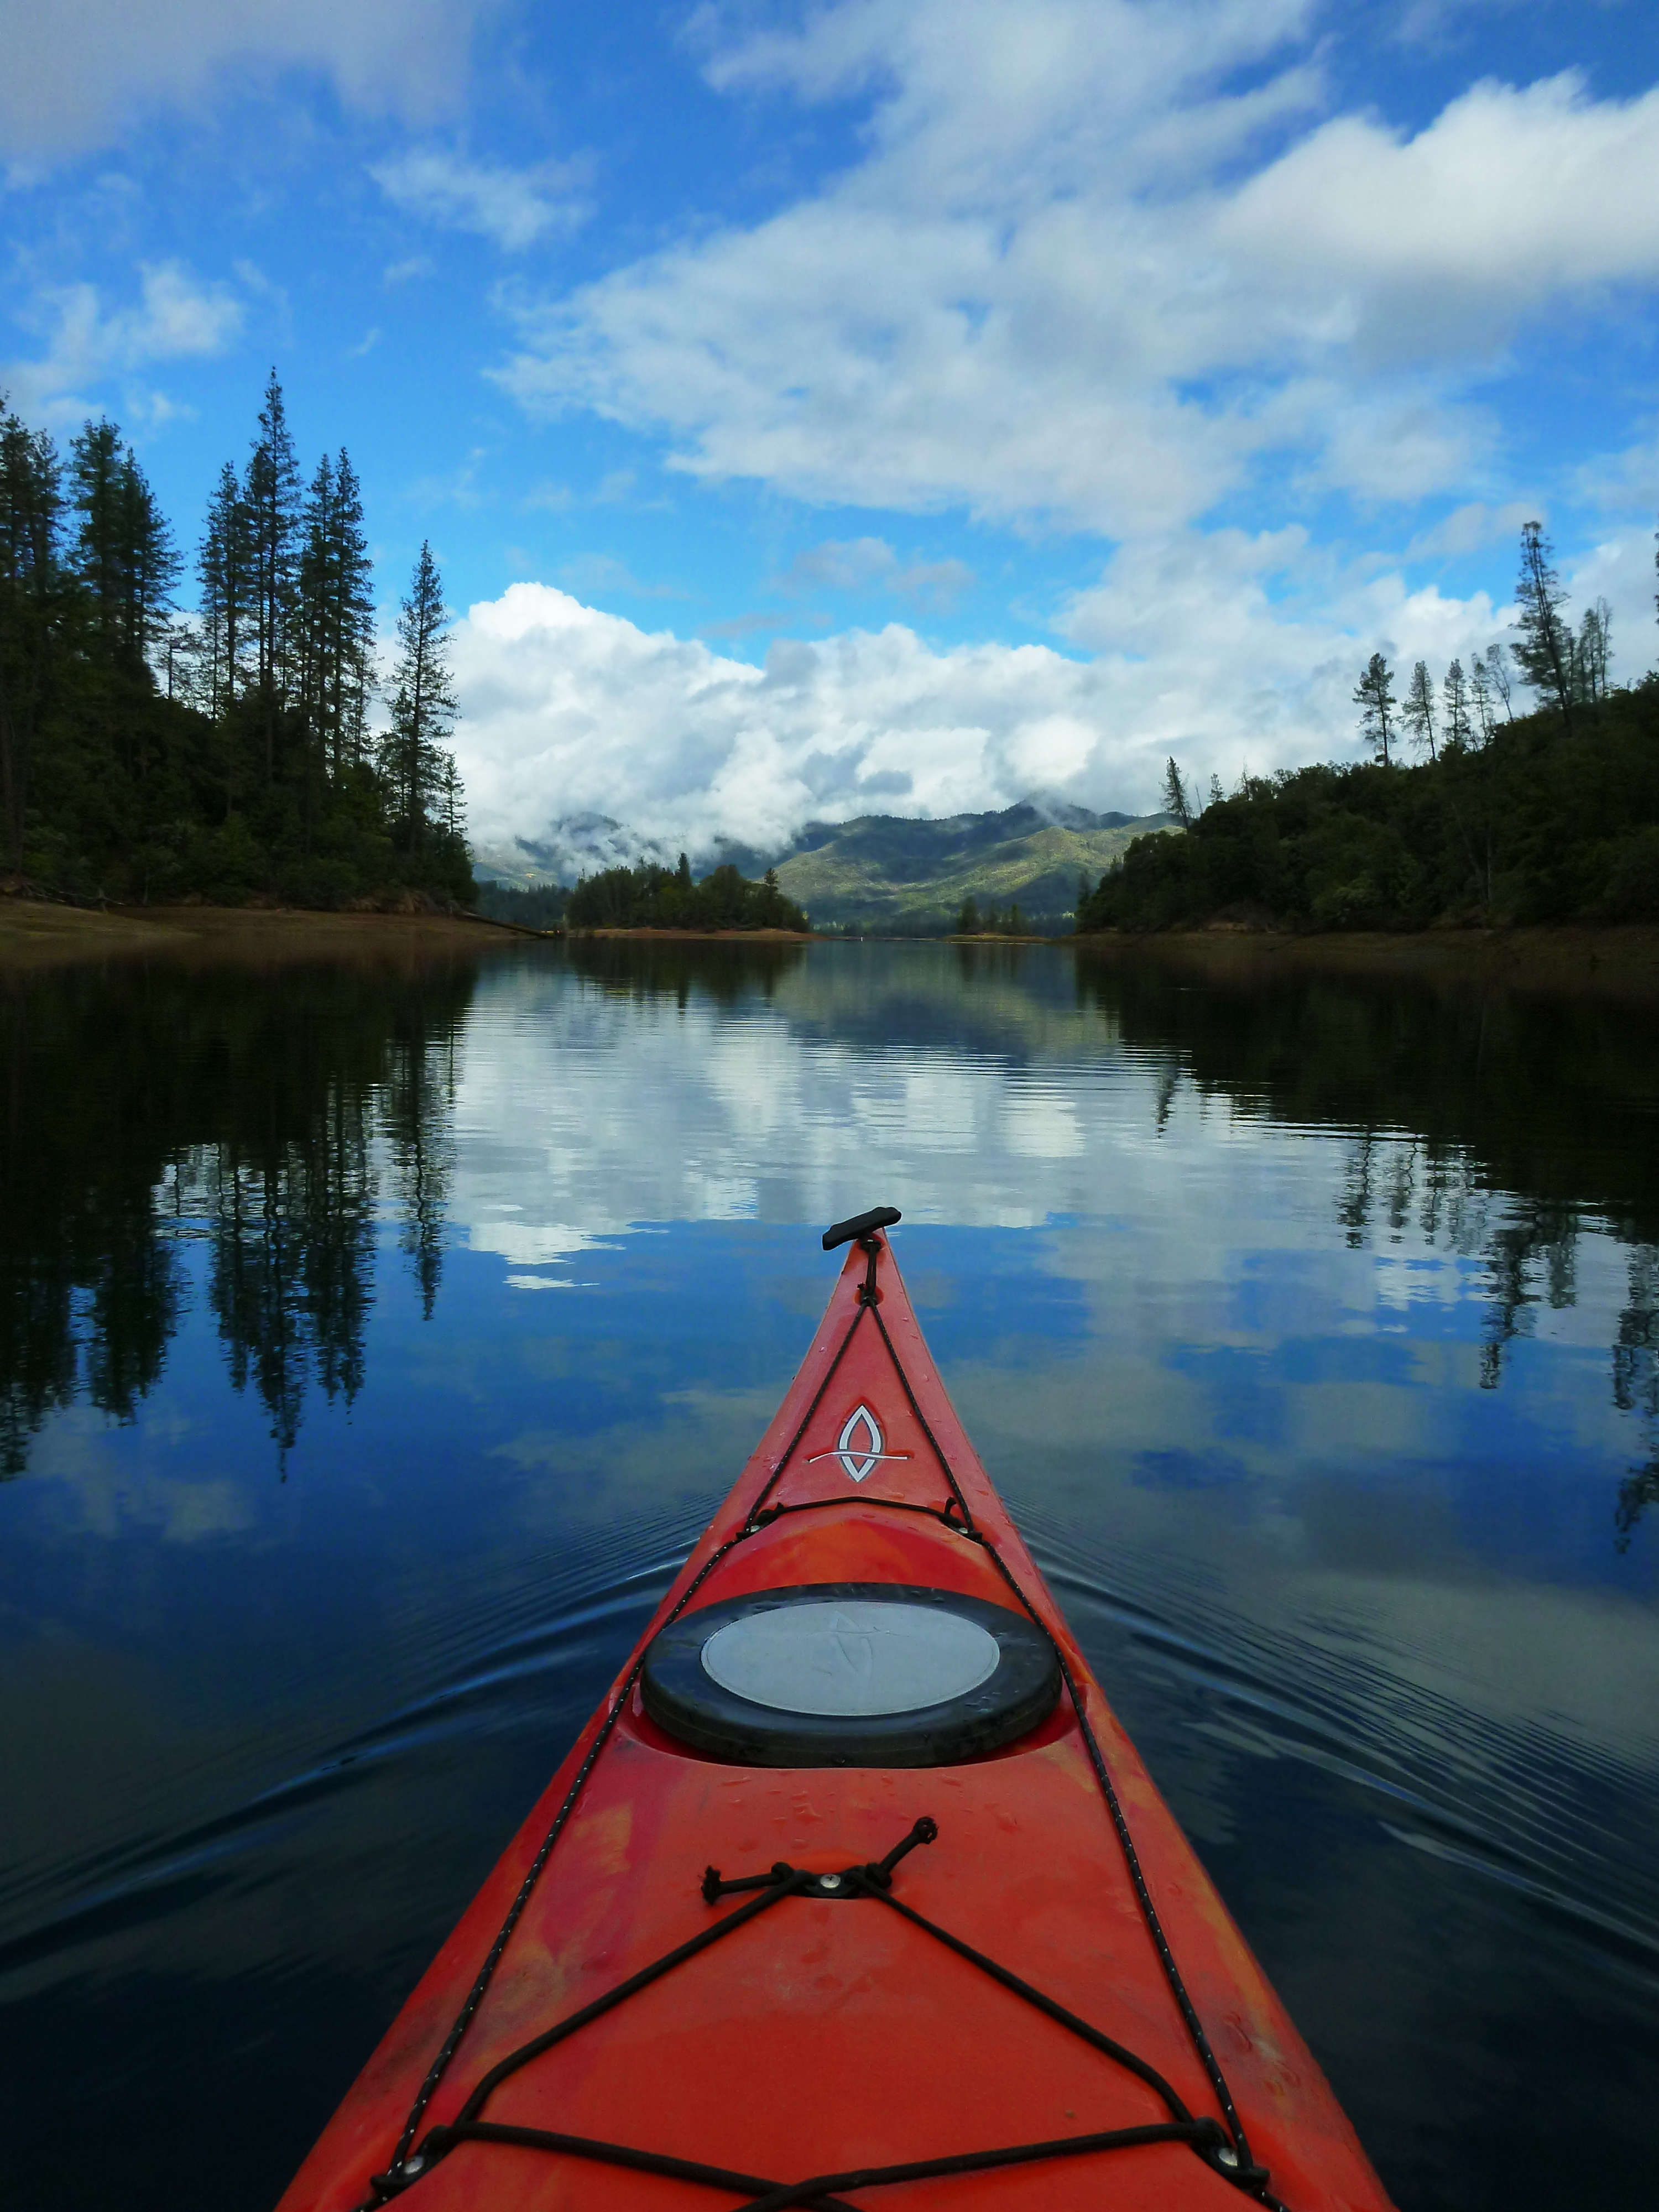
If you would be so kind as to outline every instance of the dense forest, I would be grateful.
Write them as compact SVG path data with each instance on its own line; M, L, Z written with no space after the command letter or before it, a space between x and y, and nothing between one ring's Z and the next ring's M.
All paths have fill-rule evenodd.
M181 619L174 598L186 564L139 464L115 424L88 422L61 457L50 436L30 429L0 400L0 870L20 884L61 895L135 902L276 900L315 906L386 902L416 893L469 901L474 893L459 780L446 743L456 714L444 643L449 617L430 547L423 545L398 622L397 657L376 724L375 598L359 486L347 453L323 456L304 482L273 372L243 471L227 461L212 491L194 564L198 612Z
M484 877L479 880L477 904L478 912L488 919L509 923L515 927L544 932L562 928L570 893L569 888L556 884L540 884L524 890Z
M1079 908L1077 930L1155 930L1229 921L1302 930L1419 928L1434 925L1659 921L1659 673L1625 688L1610 684L1611 621L1604 601L1586 611L1575 631L1540 526L1529 523L1522 534L1516 641L1451 664L1437 691L1425 663L1416 663L1402 700L1384 654L1372 654L1353 695L1374 758L1352 766L1316 765L1243 780L1230 795L1212 778L1207 801L1197 801L1172 758L1166 771L1165 805L1184 832L1139 838ZM1406 744L1419 757L1409 768L1398 757ZM1516 696L1524 687L1536 701L1528 712Z
M700 881L694 880L688 857L683 853L674 871L649 863L610 869L580 880L566 899L564 921L573 931L605 927L651 927L700 931L774 929L804 932L810 927L806 915L782 891L771 868L758 884L743 876L733 864L721 864Z

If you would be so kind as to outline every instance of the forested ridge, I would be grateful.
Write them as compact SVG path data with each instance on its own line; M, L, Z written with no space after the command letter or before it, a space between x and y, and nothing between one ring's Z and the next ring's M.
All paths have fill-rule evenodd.
M1212 778L1207 800L1196 798L1172 758L1165 775L1165 804L1185 833L1139 838L1079 908L1078 931L1177 929L1218 921L1323 930L1659 920L1659 672L1624 688L1610 683L1611 619L1605 601L1586 610L1575 629L1540 526L1522 531L1516 642L1495 642L1466 670L1454 659L1437 686L1425 663L1416 662L1401 698L1385 655L1371 655L1353 694L1372 760L1243 777L1230 794Z
M720 864L701 880L694 880L688 856L683 853L674 871L652 863L612 868L582 878L565 898L564 920L569 928L647 927L708 931L772 929L804 932L810 927L806 915L780 888L775 870L769 867L760 883L744 878L732 863Z
M359 484L347 453L324 454L304 480L273 372L243 470L224 464L192 561L198 612L181 617L176 599L188 564L131 447L111 422L88 422L64 453L0 403L0 869L15 884L71 896L135 902L269 900L322 907L428 896L470 901L474 893L460 784L447 741L456 714L444 643L449 617L430 546L423 546L398 617L396 663L383 690L377 678L374 590Z

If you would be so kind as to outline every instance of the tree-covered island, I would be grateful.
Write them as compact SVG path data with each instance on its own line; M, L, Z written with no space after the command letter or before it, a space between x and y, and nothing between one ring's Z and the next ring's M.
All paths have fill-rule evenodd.
M1659 921L1659 672L1626 688L1610 684L1611 620L1605 601L1586 610L1575 629L1540 525L1522 530L1516 641L1451 663L1437 687L1419 659L1400 695L1385 655L1372 653L1353 694L1373 758L1353 765L1317 765L1242 780L1230 794L1213 778L1206 798L1191 792L1173 758L1167 765L1164 799L1178 831L1139 837L1079 907L1078 933L1192 928L1227 922L1306 931L1420 929L1437 925L1614 923Z

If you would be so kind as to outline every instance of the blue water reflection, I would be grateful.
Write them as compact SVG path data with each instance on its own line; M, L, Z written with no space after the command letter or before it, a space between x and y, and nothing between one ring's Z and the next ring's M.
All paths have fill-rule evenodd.
M1494 991L1075 964L1070 952L836 945L799 950L612 946L436 972L82 976L15 988L3 1003L14 1097L0 1243L0 1994L14 2026L0 2093L19 2203L236 2208L269 2203L573 1735L779 1399L828 1292L816 1228L869 1201L901 1204L900 1259L957 1404L1124 1718L1405 2207L1538 2206L1644 2197L1648 2102L1659 2087L1659 1632L1655 1552L1659 1050L1618 1005L1531 1003Z

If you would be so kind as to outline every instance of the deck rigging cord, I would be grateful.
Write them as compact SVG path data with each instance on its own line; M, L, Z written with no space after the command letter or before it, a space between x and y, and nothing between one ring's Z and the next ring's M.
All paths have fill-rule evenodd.
M1223 2070L1187 1990L1153 1901L1121 1802L1074 1674L1057 1638L991 1540L977 1527L949 1460L926 1419L881 1314L876 1270L885 1220L866 1215L825 1233L825 1249L855 1237L868 1261L851 1322L805 1414L735 1534L714 1548L659 1626L659 1634L682 1614L713 1571L735 1548L783 1515L842 1504L838 1498L767 1506L823 1400L866 1311L872 1314L897 1377L951 1492L940 1508L870 1496L867 1505L924 1512L982 1550L1053 1650L1151 1938L1184 2025L1226 2122L1193 2116L1173 2087L1146 2061L891 1894L892 1869L903 1856L939 1832L924 1817L884 1861L828 1875L778 1863L767 1874L725 1881L711 1866L703 1878L707 1904L743 1890L749 1901L498 2061L475 2085L453 2121L433 2125L416 2147L420 2124L480 2004L547 1862L637 1685L650 1645L641 1647L595 1735L455 2020L417 2093L387 2169L373 2176L357 2212L372 2212L415 2185L461 2142L496 2142L594 2160L718 2189L746 2191L732 2212L857 2212L835 2192L1169 2142L1186 2144L1218 2175L1269 2212L1289 2212L1271 2190L1269 2170L1255 2162ZM645 2149L481 2118L482 2105L501 2081L631 1996L791 1896L874 1898L1152 2086L1172 2116L1164 2123L779 2182Z

